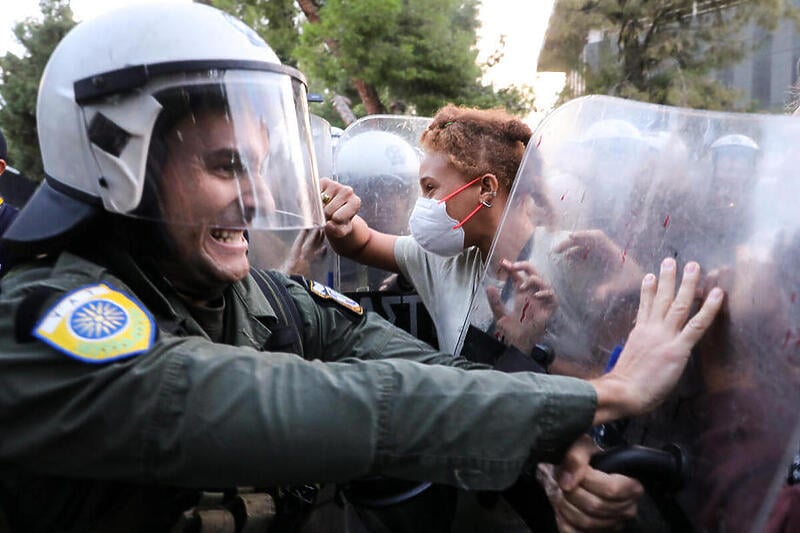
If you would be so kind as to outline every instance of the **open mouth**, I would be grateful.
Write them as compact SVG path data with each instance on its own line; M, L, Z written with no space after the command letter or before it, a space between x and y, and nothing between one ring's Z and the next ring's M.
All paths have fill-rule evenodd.
M238 244L244 241L244 230L240 229L213 228L209 231L211 236L215 241L225 244Z

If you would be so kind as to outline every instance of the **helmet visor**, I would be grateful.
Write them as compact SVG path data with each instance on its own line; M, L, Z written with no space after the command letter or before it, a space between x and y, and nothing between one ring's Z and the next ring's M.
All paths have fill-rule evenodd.
M151 92L161 107L150 139L144 193L134 216L153 218L174 224L202 225L221 230L250 228L274 230L319 227L324 222L309 125L305 87L300 81L281 73L249 71L223 71L217 70L165 81Z

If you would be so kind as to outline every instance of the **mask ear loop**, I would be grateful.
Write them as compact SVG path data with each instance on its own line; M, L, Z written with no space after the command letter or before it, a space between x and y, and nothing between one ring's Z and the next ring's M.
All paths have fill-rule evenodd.
M460 187L437 202L438 205L445 202L472 185L484 176L479 176ZM455 230L460 228L476 214L480 209L486 205L483 200L476 208L461 221L452 227L451 229ZM491 208L491 205L486 206Z
M480 209L484 207L491 208L493 205L484 200L482 200L464 219L457 224L452 227L453 230L457 229L461 227L473 217ZM496 196L496 192L492 191L492 196Z
M454 191L438 201L437 203L443 203L450 199L459 193L471 186L483 176L479 176Z

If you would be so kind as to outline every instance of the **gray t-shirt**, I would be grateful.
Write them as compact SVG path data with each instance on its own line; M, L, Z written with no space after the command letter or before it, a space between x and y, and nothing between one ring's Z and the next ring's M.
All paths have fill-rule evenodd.
M401 236L396 240L394 249L395 259L401 272L414 286L420 298L433 319L436 328L440 351L454 353L468 315L473 294L478 286L483 269L483 262L478 248L472 247L455 256L447 257L434 254L425 250L410 236Z

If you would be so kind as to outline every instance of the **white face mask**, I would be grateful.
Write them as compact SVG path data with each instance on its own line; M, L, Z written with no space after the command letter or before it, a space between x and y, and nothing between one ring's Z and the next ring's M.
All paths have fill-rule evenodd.
M445 202L441 202L429 198L419 197L411 214L409 222L412 237L419 243L422 248L429 252L444 256L455 256L464 249L464 229L460 227L453 229L459 222L453 219L447 214Z

